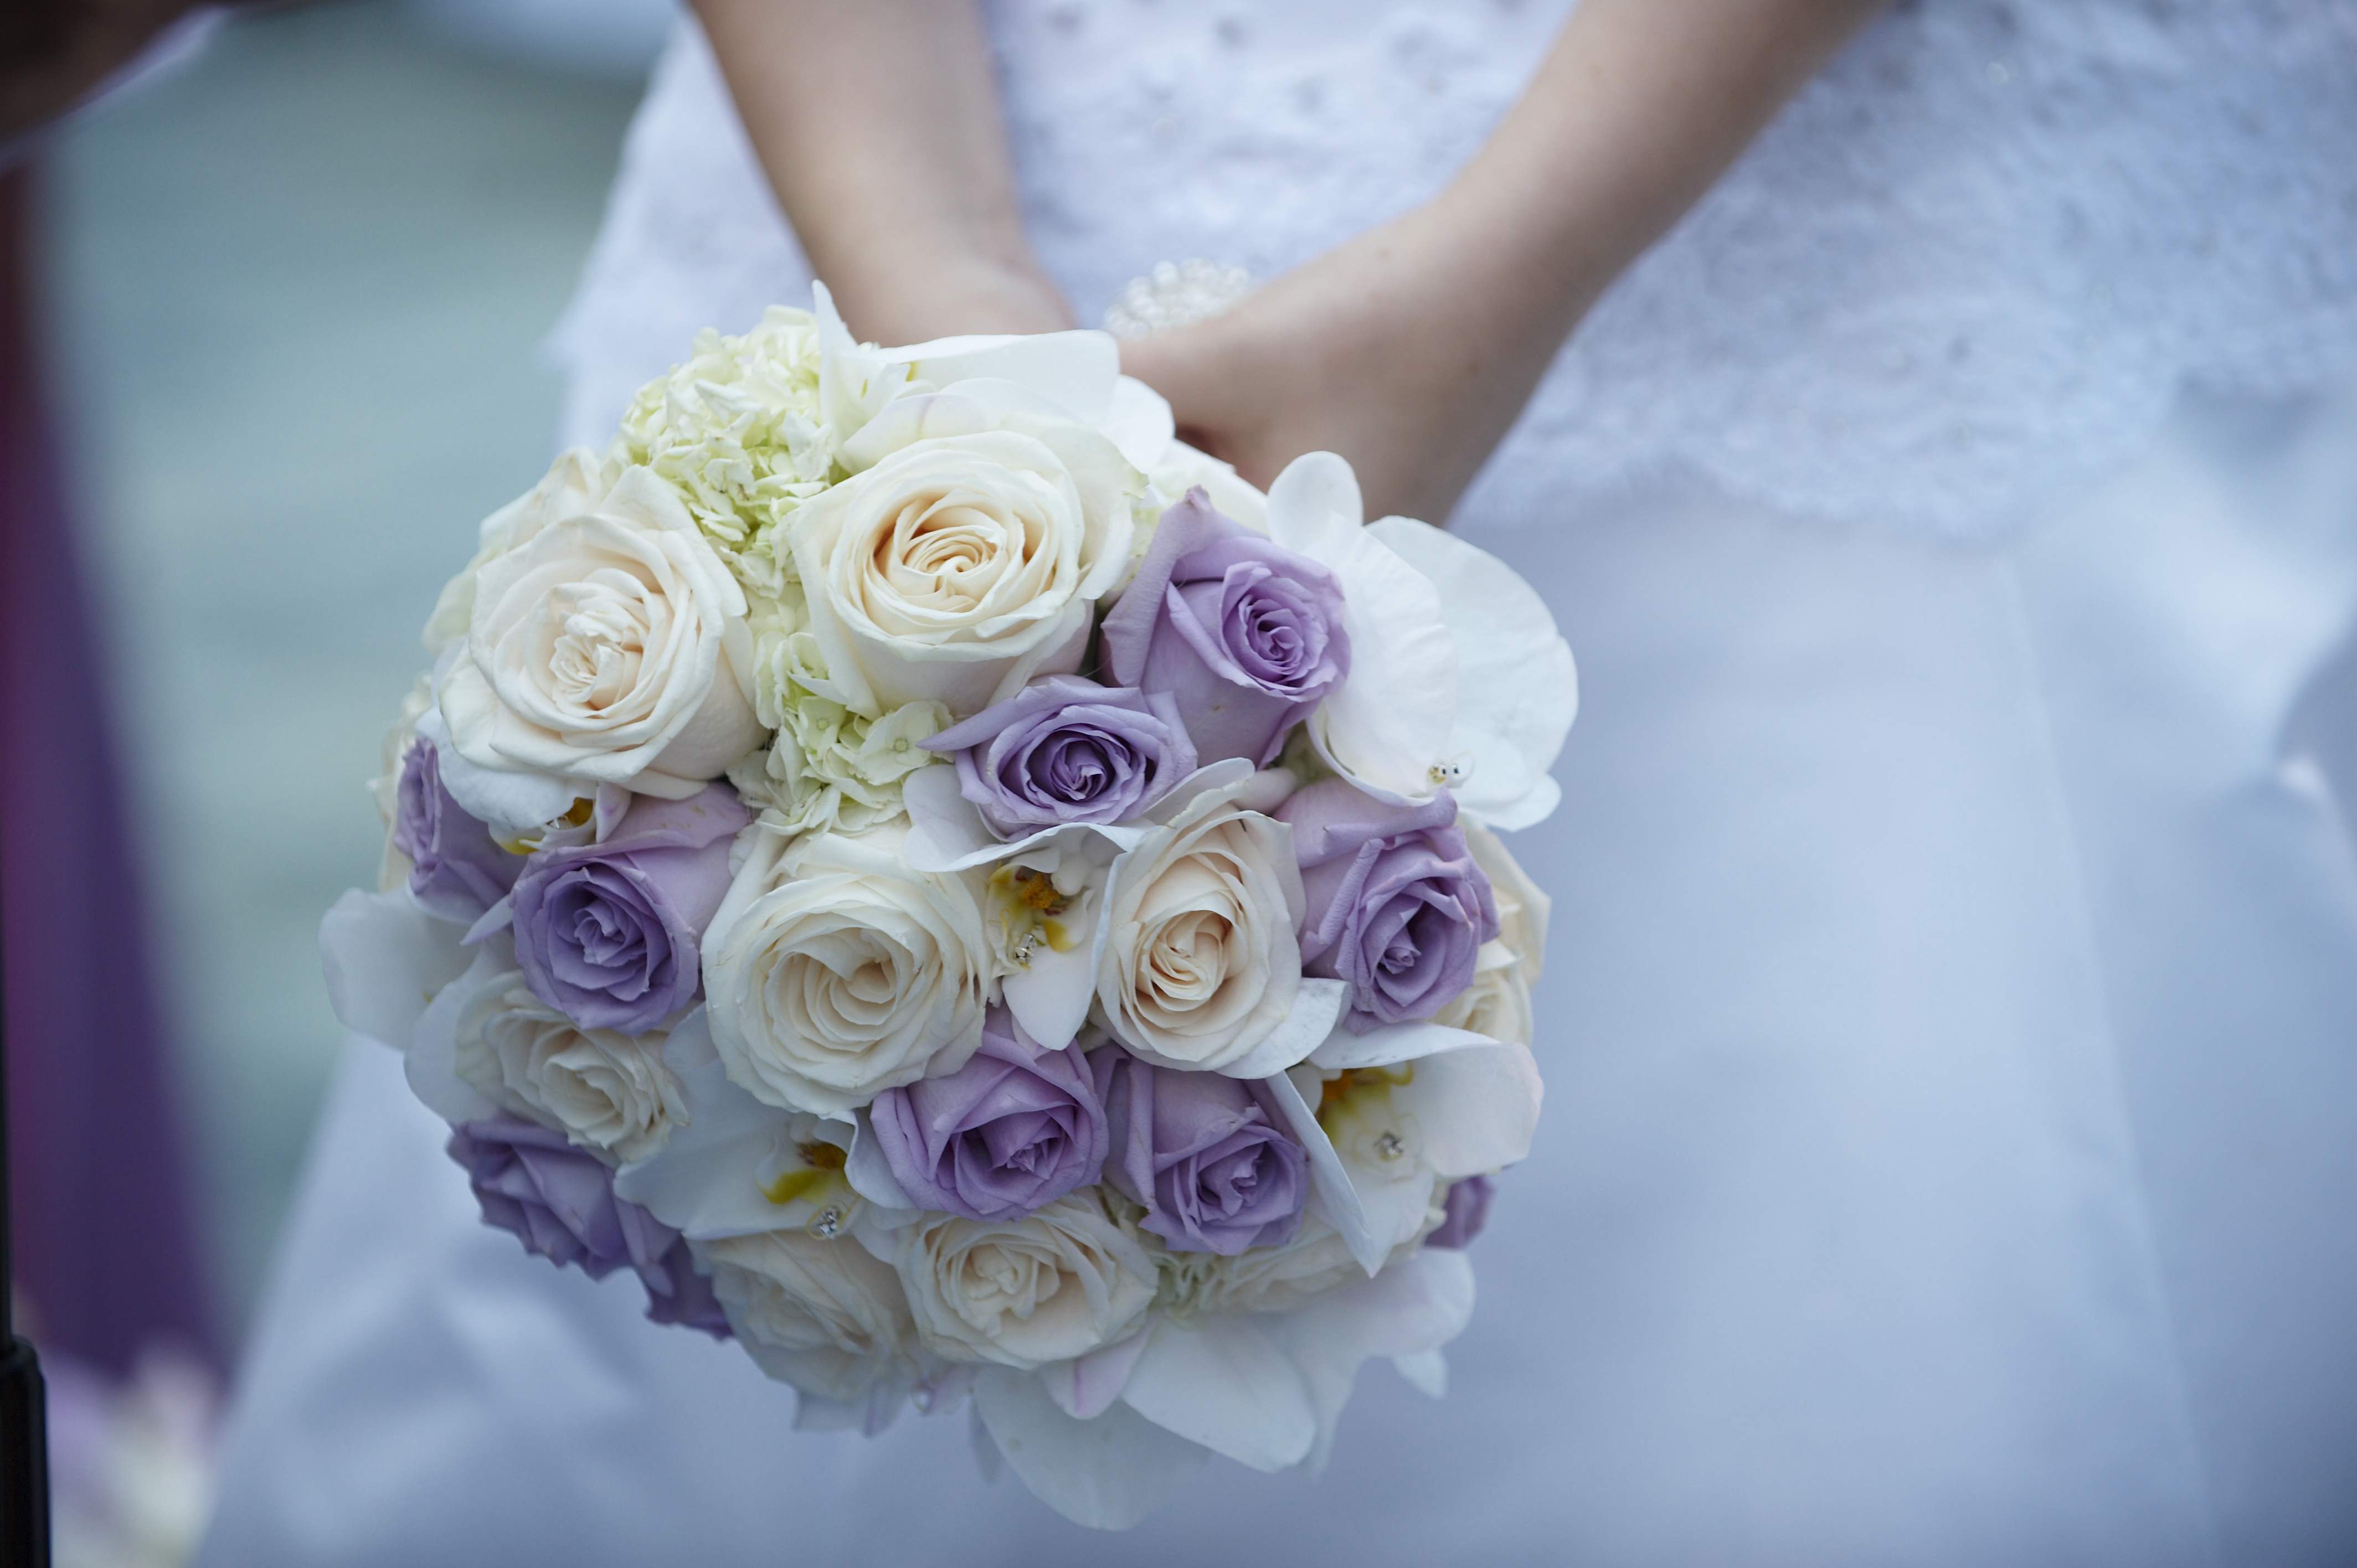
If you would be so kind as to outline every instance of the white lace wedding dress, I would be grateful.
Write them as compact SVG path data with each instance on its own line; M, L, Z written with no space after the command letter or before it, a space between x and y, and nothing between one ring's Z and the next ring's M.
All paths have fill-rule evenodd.
M1474 1251L1482 1300L1438 1404L1370 1369L1323 1478L1207 1468L1165 1513L1117 1543L1063 1524L1013 1483L979 1480L963 1420L906 1419L877 1441L791 1431L791 1398L727 1349L640 1323L636 1288L556 1272L485 1229L389 1052L353 1047L247 1368L208 1563L1097 1563L2323 1564L2357 1555L2357 865L2325 770L2302 746L2336 650L2357 618L2357 8L2339 3L2006 5L1950 0L1891 13L1853 45L1588 321L1456 521L1539 583L1581 657L1587 706L1561 768L1564 808L1516 847L1558 899L1542 1010L1547 1119ZM1087 319L1153 262L1199 254L1271 274L1428 193L1475 147L1560 22L1560 1L1196 7L1167 0L1055 0L994 12L1032 235ZM682 33L633 131L606 230L559 339L575 374L570 434L593 438L701 325L739 328L807 282L700 40Z

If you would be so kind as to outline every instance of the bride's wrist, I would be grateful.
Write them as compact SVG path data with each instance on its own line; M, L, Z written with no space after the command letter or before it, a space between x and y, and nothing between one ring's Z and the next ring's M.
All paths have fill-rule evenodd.
M1073 325L1071 308L1019 241L1011 245L1000 238L952 232L918 234L902 230L888 244L812 246L813 263L831 289L851 331L864 340L899 345L959 334L1054 331Z

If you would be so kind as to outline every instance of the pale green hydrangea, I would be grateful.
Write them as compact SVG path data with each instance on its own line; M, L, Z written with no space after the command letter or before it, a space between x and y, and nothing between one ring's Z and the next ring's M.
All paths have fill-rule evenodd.
M909 703L869 717L838 701L792 591L755 613L755 713L761 723L777 733L770 748L743 759L729 770L730 782L769 825L791 834L834 830L855 832L898 816L902 810L901 783L909 775L937 760L920 743L951 723L948 708L935 701Z
M834 440L821 410L821 348L817 320L807 312L777 306L752 332L730 338L707 329L697 336L690 359L641 389L623 419L614 452L622 462L645 465L674 488L712 544L754 596L776 596L792 575L783 523L795 509L825 489L836 475Z

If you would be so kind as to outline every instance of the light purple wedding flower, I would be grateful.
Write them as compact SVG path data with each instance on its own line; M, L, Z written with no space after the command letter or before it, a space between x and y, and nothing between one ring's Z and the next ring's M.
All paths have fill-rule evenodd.
M1281 1111L1265 1084L1211 1072L1177 1071L1156 1067L1110 1045L1097 1051L1092 1060L1105 1109L1110 1138L1104 1179L1149 1210L1142 1224L1174 1251L1234 1255L1254 1246L1280 1245L1293 1239L1306 1204L1309 1185L1307 1155L1286 1129Z
M1039 828L1077 823L1107 824L1128 821L1146 811L1196 768L1196 751L1173 697L1165 693L1145 695L1134 688L1110 688L1071 674L1037 680L1016 695L933 736L923 744L934 752L953 753L962 792L999 836L1010 839Z
M1425 1245L1454 1251L1465 1248L1483 1230L1494 1191L1494 1183L1486 1176L1476 1175L1452 1183L1444 1199L1444 1222L1426 1236Z
M405 753L397 784L393 842L413 863L407 885L421 906L435 915L470 925L509 892L524 865L522 857L499 847L486 825L466 813L441 781L438 754L433 743L419 737Z
M1499 935L1494 893L1455 822L1457 804L1446 791L1420 806L1392 805L1376 800L1339 779L1310 785L1286 800L1275 815L1291 825L1308 909L1300 937L1305 973L1345 980L1353 993L1345 1023L1359 1033L1376 1026L1431 1017L1471 983L1480 944Z
M1175 698L1202 764L1239 757L1264 767L1275 757L1289 730L1349 674L1350 654L1340 582L1325 565L1255 534L1213 510L1200 487L1165 512L1134 578L1105 618L1102 629L1104 663L1118 684Z
M530 857L511 893L517 964L535 994L581 1026L637 1035L692 1004L700 988L699 940L730 884L730 843L752 817L726 784L714 783L685 801L639 796L603 843L538 851Z
M595 1157L571 1144L564 1134L517 1118L500 1116L469 1122L455 1129L447 1145L449 1155L468 1172L486 1224L514 1233L529 1251L600 1279L625 1263L635 1271L649 1296L649 1319L661 1324L682 1324L726 1339L731 1332L708 1279L695 1269L685 1239L641 1207L613 1195L613 1173Z
M1022 1218L1099 1176L1107 1147L1107 1129L1098 1090L1084 1056L1076 1048L1050 1049L1031 1043L1004 1009L994 1009L985 1019L981 1046L971 1059L952 1073L883 1091L873 1101L869 1115L879 1145L902 1188L921 1207L988 1221Z

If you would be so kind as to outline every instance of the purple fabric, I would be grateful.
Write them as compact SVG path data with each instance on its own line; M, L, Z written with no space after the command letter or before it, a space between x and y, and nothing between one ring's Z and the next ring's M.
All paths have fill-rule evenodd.
M1025 1217L1070 1191L1097 1180L1108 1148L1105 1119L1089 1064L1077 1048L1048 1049L1028 1040L1003 1010L992 1011L977 1053L954 1073L884 1091L874 1100L869 1116L879 1145L903 1189L922 1207L991 1221Z
M694 1268L685 1239L639 1205L614 1197L612 1172L590 1155L571 1145L563 1134L516 1118L503 1116L470 1122L454 1130L447 1146L451 1157L467 1171L487 1224L516 1234L528 1250L561 1266L576 1266L597 1280L627 1264L635 1272L648 1294L650 1319L658 1323L685 1325L724 1338L731 1332L708 1280Z
M1455 822L1457 805L1446 791L1419 807L1381 802L1338 779L1308 786L1287 800L1275 814L1293 827L1296 854L1302 871L1308 911L1301 938L1305 973L1344 980L1353 990L1346 1024L1356 1031L1412 1019L1429 1019L1470 985L1480 944L1498 936L1500 928L1492 890Z
M441 781L438 753L431 742L419 738L405 755L398 782L393 841L414 862L408 886L422 907L437 915L470 925L509 892L524 865L523 858L499 846L486 826L466 813Z
M1118 684L1175 698L1202 764L1239 757L1264 766L1275 757L1291 728L1349 674L1350 652L1339 582L1323 564L1281 547L1213 510L1200 487L1165 512L1135 575L1103 624L1103 660Z
M24 166L0 174L0 972L4 972L11 1226L16 1283L31 1308L45 1348L72 1354L117 1376L129 1374L143 1345L162 1341L220 1364L208 1290L195 1241L191 1176L151 961L139 836L145 817L132 809L114 740L110 691L39 390L27 269L29 175Z
M1445 1220L1425 1239L1427 1246L1461 1251L1483 1230L1495 1187L1490 1177L1479 1175L1453 1182L1445 1198Z
M735 836L752 816L726 784L715 783L687 800L639 797L603 843L545 850L532 854L511 894L517 963L536 995L584 1027L642 1033L692 1004L701 988L698 943L730 884L729 852Z
M1109 1045L1092 1058L1110 1132L1104 1179L1149 1210L1143 1225L1173 1250L1233 1255L1252 1247L1280 1245L1292 1239L1304 1210L1309 1185L1306 1153L1285 1127L1281 1111L1265 1084L1211 1072L1179 1072L1155 1067Z
M1000 837L1011 838L1047 825L1125 822L1145 811L1196 768L1196 753L1175 701L1168 693L1147 696L1132 688L1109 688L1078 676L1058 675L1037 681L1017 695L937 734L925 743L930 750L954 754L962 792Z

